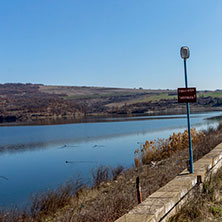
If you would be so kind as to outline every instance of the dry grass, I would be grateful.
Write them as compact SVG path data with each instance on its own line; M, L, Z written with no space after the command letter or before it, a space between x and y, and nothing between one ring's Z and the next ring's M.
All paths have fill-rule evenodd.
M101 165L98 169L92 172L93 185L97 187L101 182L105 182L109 181L111 176L110 177L110 172L109 167L102 166Z
M120 165L114 168L113 168L106 166L102 166L104 165L100 166L91 173L93 182L93 187L98 187L101 183L106 182L117 179L118 176L122 173L124 169L123 166Z
M31 204L30 208L27 208L22 211L18 210L19 209L14 209L7 211L0 211L0 221L3 222L23 222L42 221L42 218L50 216L54 214L57 210L62 208L70 203L71 197L72 199L74 195L77 195L79 191L83 188L83 184L78 180L74 181L76 182L69 182L66 184L59 187L58 189L54 190L49 190L43 193L37 194L31 197Z
M139 158L140 157L134 157L135 167L137 167L137 168L141 166L141 162Z
M45 218L50 218L58 211L71 204L75 204L78 209L79 201L86 195L84 194L88 192L89 188L81 183L79 179L74 181L71 181L61 186L55 190L49 190L45 192L34 195L31 198L31 203L30 207L23 210L22 211L16 208L8 211L4 210L0 211L0 222L24 222L45 221ZM124 169L122 166L118 166L115 168L100 166L92 172L93 185L92 190L95 189L102 183L114 180L121 174ZM73 201L74 198L77 202Z
M27 212L26 210L22 211L22 212L17 209L12 209L9 211L1 211L0 214L0 221L3 222L34 222L34 219L30 217L30 216Z
M83 188L83 184L78 180L74 181L76 182L70 182L64 185L59 187L58 189L54 191L50 190L44 193L36 195L32 197L32 204L30 209L31 213L32 218L41 218L46 215L50 215L54 214L57 210L65 206L70 203L71 198L80 190Z
M202 191L198 190L196 190L194 198L185 206L175 215L169 219L169 222L193 222L222 221L222 169L220 169L210 180L203 185L203 189Z
M169 157L174 153L178 151L183 150L189 146L188 131L186 130L182 133L174 133L167 139L159 139L155 140L147 141L142 145L140 145L140 148L135 151L135 157L134 159L136 168L142 164L148 164L152 161L160 161ZM197 132L195 128L192 128L191 131L192 144L194 146L200 142L200 141L205 135L203 131Z
M115 167L117 168L113 168L111 169L112 175L112 179L115 180L116 180L119 175L123 172L124 168L124 167L120 165L120 166Z

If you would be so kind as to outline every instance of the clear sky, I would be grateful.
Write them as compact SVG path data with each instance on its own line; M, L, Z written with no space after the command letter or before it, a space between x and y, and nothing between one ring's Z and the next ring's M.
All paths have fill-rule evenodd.
M12 82L33 83L40 83L54 85L98 86L131 88L138 87L158 89L173 89L184 86L183 60L179 56L180 47L186 45L190 47L191 55L187 62L189 86L195 86L199 89L222 89L222 0L216 0L83 0L0 0L0 83Z

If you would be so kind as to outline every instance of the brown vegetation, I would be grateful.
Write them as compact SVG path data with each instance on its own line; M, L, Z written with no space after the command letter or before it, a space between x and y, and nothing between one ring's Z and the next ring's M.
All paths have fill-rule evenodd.
M152 161L160 161L169 157L174 153L177 151L184 150L188 145L189 141L188 134L188 130L185 130L183 133L179 132L178 134L174 133L167 139L160 139L148 141L146 141L144 145L140 145L140 148L135 151L135 158L134 158L136 166L140 166L142 164L148 164ZM191 133L192 143L194 146L200 142L205 135L203 131L197 132L195 128L191 128Z
M71 181L59 187L58 189L54 190L49 190L43 193L32 196L31 200L31 204L30 208L21 211L17 209L16 208L8 211L4 210L3 209L0 213L0 221L3 222L30 222L41 221L45 216L49 217L54 215L58 209L60 209L69 204L72 198L77 195L84 186L83 185L80 181L76 180L75 182Z
M186 206L182 207L180 211L175 215L169 219L169 222L195 222L222 221L222 195L221 197L222 191L222 169L220 169L209 181L204 184L203 185L203 190L197 189L196 190L192 199Z

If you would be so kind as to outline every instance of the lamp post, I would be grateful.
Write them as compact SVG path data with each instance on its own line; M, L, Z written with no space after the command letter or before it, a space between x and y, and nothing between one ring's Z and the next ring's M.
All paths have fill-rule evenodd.
M189 144L189 159L190 173L193 173L193 161L192 144L191 136L190 121L190 111L189 104L187 101L186 105L187 109L187 120L188 128ZM183 60L184 58L184 65L185 81L185 87L188 88L187 74L186 61L189 58L190 54L189 48L187 46L183 46L182 48L181 46L180 54L182 58Z

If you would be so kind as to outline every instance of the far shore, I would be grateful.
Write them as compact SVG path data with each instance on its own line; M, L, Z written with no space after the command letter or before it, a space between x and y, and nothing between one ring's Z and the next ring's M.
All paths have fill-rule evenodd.
M27 126L48 125L57 125L70 124L87 123L108 122L132 121L152 120L153 119L173 119L184 118L186 114L187 113L183 110L176 110L178 111L168 109L166 112L162 111L137 114L102 114L94 113L90 115L87 115L83 117L73 118L68 117L58 118L47 118L47 117L39 119L31 119L23 121L19 120L11 121L4 121L0 122L0 127L7 126ZM208 112L217 112L222 111L221 109L215 109L209 108L211 109L191 110L191 114L200 114Z

